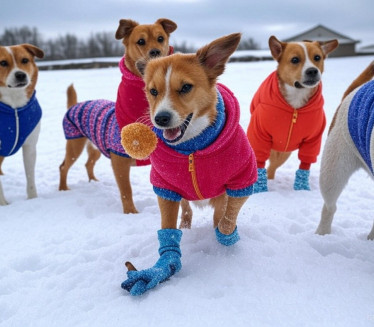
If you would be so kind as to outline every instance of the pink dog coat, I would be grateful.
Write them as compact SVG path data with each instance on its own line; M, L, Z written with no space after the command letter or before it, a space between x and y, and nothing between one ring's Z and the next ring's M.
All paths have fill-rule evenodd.
M208 127L202 134L193 139L175 146L167 145L164 141L158 142L157 148L151 155L151 182L157 195L167 200L180 201L182 197L188 200L196 200L209 199L220 195L226 192L230 196L237 197L250 196L253 191L253 185L257 179L257 170L255 156L244 131L239 124L240 108L237 100L231 91L219 83L217 89L218 100L217 107L218 116L214 125L222 125L221 127L213 128ZM160 139L160 130L155 129L157 135ZM209 144L205 145L207 139L213 141ZM205 144L199 149L200 144Z
M122 73L122 80L118 88L118 95L116 103L108 100L95 100L82 102L70 108L65 115L63 122L63 126L66 139L71 139L83 137L87 137L106 157L110 157L110 153L114 153L121 156L129 157L125 152L121 144L120 132L122 127L128 124L135 122L140 118L146 115L149 107L148 103L145 97L143 80L129 71L125 64L125 57L119 62L119 67ZM145 160L136 160L137 166L141 166L150 164L150 159Z
M117 97L117 101L115 107L115 114L120 130L125 126L131 123L137 122L139 118L148 117L148 111L149 105L144 92L145 84L143 80L128 70L125 64L125 57L119 62L119 67L122 74L122 80L118 88ZM149 120L147 124L150 124Z

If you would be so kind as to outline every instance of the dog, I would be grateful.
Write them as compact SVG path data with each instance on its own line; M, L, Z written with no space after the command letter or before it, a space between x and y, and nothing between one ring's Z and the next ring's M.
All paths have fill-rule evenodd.
M0 157L0 175L3 174L1 167L4 158L13 155L22 147L24 165L27 184L27 196L29 199L38 197L35 182L36 146L40 131L40 120L42 115L42 111L35 94L35 88L38 76L38 69L35 63L35 57L40 58L44 58L44 52L39 48L30 44L22 44L11 46L0 46ZM4 205L8 204L5 198L0 181L0 205Z
M131 19L121 19L115 35L118 40L122 39L125 49L125 56L120 60L119 67L122 73L122 80L119 86L116 103L106 100L99 100L87 101L77 104L77 97L75 89L71 85L68 89L68 110L63 120L64 132L67 140L65 158L60 167L60 177L59 190L68 190L67 181L67 175L69 170L81 153L87 142L88 158L86 165L89 180L97 180L94 174L94 165L102 153L111 160L113 170L120 193L124 213L138 213L133 200L130 179L130 166L150 164L150 161L137 161L129 157L124 151L120 143L120 129L128 124L144 118L148 109L148 103L144 93L144 84L139 72L135 66L135 62L141 59L148 61L157 57L169 55L173 48L169 46L169 36L177 27L176 23L168 19L160 18L154 24L146 25L141 25ZM90 121L85 120L89 115Z
M331 233L331 227L334 215L337 208L336 203L340 195L352 174L360 168L364 168L373 179L374 172L372 164L374 161L373 125L374 91L374 60L352 83L344 94L342 101L334 116L324 148L321 161L320 176L319 180L321 193L324 200L324 204L322 209L321 218L316 234L323 235ZM374 224L367 238L374 241Z
M256 154L258 169L258 180L255 186L255 193L267 191L267 179L274 179L276 170L289 158L291 152L298 149L298 156L301 162L296 174L294 190L309 190L309 170L312 163L316 162L320 149L322 136L326 122L323 106L323 102L321 78L324 68L324 61L328 54L335 50L338 45L338 40L333 40L324 42L310 41L288 43L279 41L275 36L270 36L269 45L273 57L278 63L278 68L262 84L255 94L250 107L251 117L247 132L248 138ZM265 163L270 158L269 168L265 169Z
M208 204L214 208L213 221L217 240L222 244L227 246L235 244L239 239L236 223L239 211L253 191L253 185L257 178L255 157L244 131L239 124L240 107L233 93L227 87L216 83L217 77L223 73L227 60L238 46L241 36L237 33L220 38L198 50L196 54L175 54L168 57L158 58L147 63L140 61L136 65L144 75L146 95L150 105L150 115L158 140L157 147L151 155L151 182L157 196L161 217L161 230L158 231L160 260L151 268L137 272L131 263L126 265L133 267L128 273L128 279L122 283L122 287L133 295L139 295L170 277L181 268L179 243L183 232L176 227L180 200L194 201L198 204Z

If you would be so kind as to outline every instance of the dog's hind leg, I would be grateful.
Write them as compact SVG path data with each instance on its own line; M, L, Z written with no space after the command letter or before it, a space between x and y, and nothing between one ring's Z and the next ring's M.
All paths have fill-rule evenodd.
M321 162L320 181L320 189L324 202L322 210L320 222L315 234L323 235L331 233L331 227L336 208L336 202L347 183L350 177L361 165L361 163L357 156L351 151L349 146L344 142L344 136L334 129L328 138L326 142Z
M130 168L136 164L134 159L121 156L111 153L111 161L113 170L118 187L120 191L121 198L123 209L124 214L132 213L138 213L133 201L132 190L130 180Z
M269 161L269 166L267 169L267 173L268 179L274 179L276 170L287 161L291 154L291 152L282 152L271 150Z
M86 149L87 149L88 157L87 161L85 165L87 172L89 180L89 181L93 180L98 181L94 174L94 168L96 161L100 158L101 154L101 152L91 143L93 142L88 141Z
M193 212L190 205L189 201L182 199L181 202L180 207L181 205L181 221L179 227L181 229L189 229L191 228Z
M4 175L4 174L2 170L2 164L5 158L5 157L0 156L0 175Z
M70 168L76 161L79 157L83 150L87 140L84 136L80 138L72 139L68 139L66 145L66 151L65 158L63 162L60 166L59 168L60 172L60 179L59 190L69 190L69 189L67 185L67 175Z

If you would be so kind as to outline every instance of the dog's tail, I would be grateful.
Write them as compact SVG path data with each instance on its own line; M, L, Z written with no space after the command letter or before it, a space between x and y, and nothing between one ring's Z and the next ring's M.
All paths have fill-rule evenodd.
M368 82L374 78L374 61L372 61L366 68L349 86L343 95L341 102L342 101L343 101L353 90L367 82ZM340 105L339 106L335 113L329 129L328 134L330 133L335 124L335 122Z
M75 89L72 83L67 89L67 107L68 109L78 103L77 98L77 94Z

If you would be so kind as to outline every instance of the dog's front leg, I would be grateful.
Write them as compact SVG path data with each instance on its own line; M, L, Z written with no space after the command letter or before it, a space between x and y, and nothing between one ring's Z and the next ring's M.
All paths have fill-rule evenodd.
M5 199L2 187L1 180L0 181L0 205L7 205L8 203ZM0 156L0 175L3 175L3 173L1 169L1 165L4 159L4 157Z
M8 202L6 200L4 196L3 190L2 186L1 181L0 179L0 205L3 206L8 204Z
M135 165L135 160L131 158L124 157L111 153L111 161L113 170L119 190L120 190L121 199L123 207L123 211L125 214L132 213L138 213L133 201L132 190L130 180L130 168Z
M237 231L236 223L237 221L237 217L243 205L247 201L248 197L232 197L228 196L227 205L226 209L223 216L220 220L216 229L216 235L217 239L221 244L226 245L232 245L236 243L239 239L239 235Z
M179 206L179 201L170 201L158 197L158 199L161 215L161 227L163 228L158 231L158 238L160 246L158 250L160 257L154 266L150 268L138 271L132 269L135 269L131 264L127 263L127 265L133 268L127 272L128 279L123 282L121 286L133 295L140 295L156 286L160 283L165 281L181 269L182 265L180 260L181 256L180 243L182 235L182 230L176 229Z
M1 156L0 157L0 175L3 175L3 172L1 167L2 165L3 160L4 162L5 157Z
M179 207L180 202L176 201L174 201L166 200L160 197L158 197L158 202L160 210L161 216L161 228L164 229L176 229L177 227L177 222Z
M28 199L35 198L37 197L37 194L35 182L35 174L36 152L36 146L38 139L40 131L40 121L33 131L28 137L25 142L22 148L24 165L27 183L27 193Z

